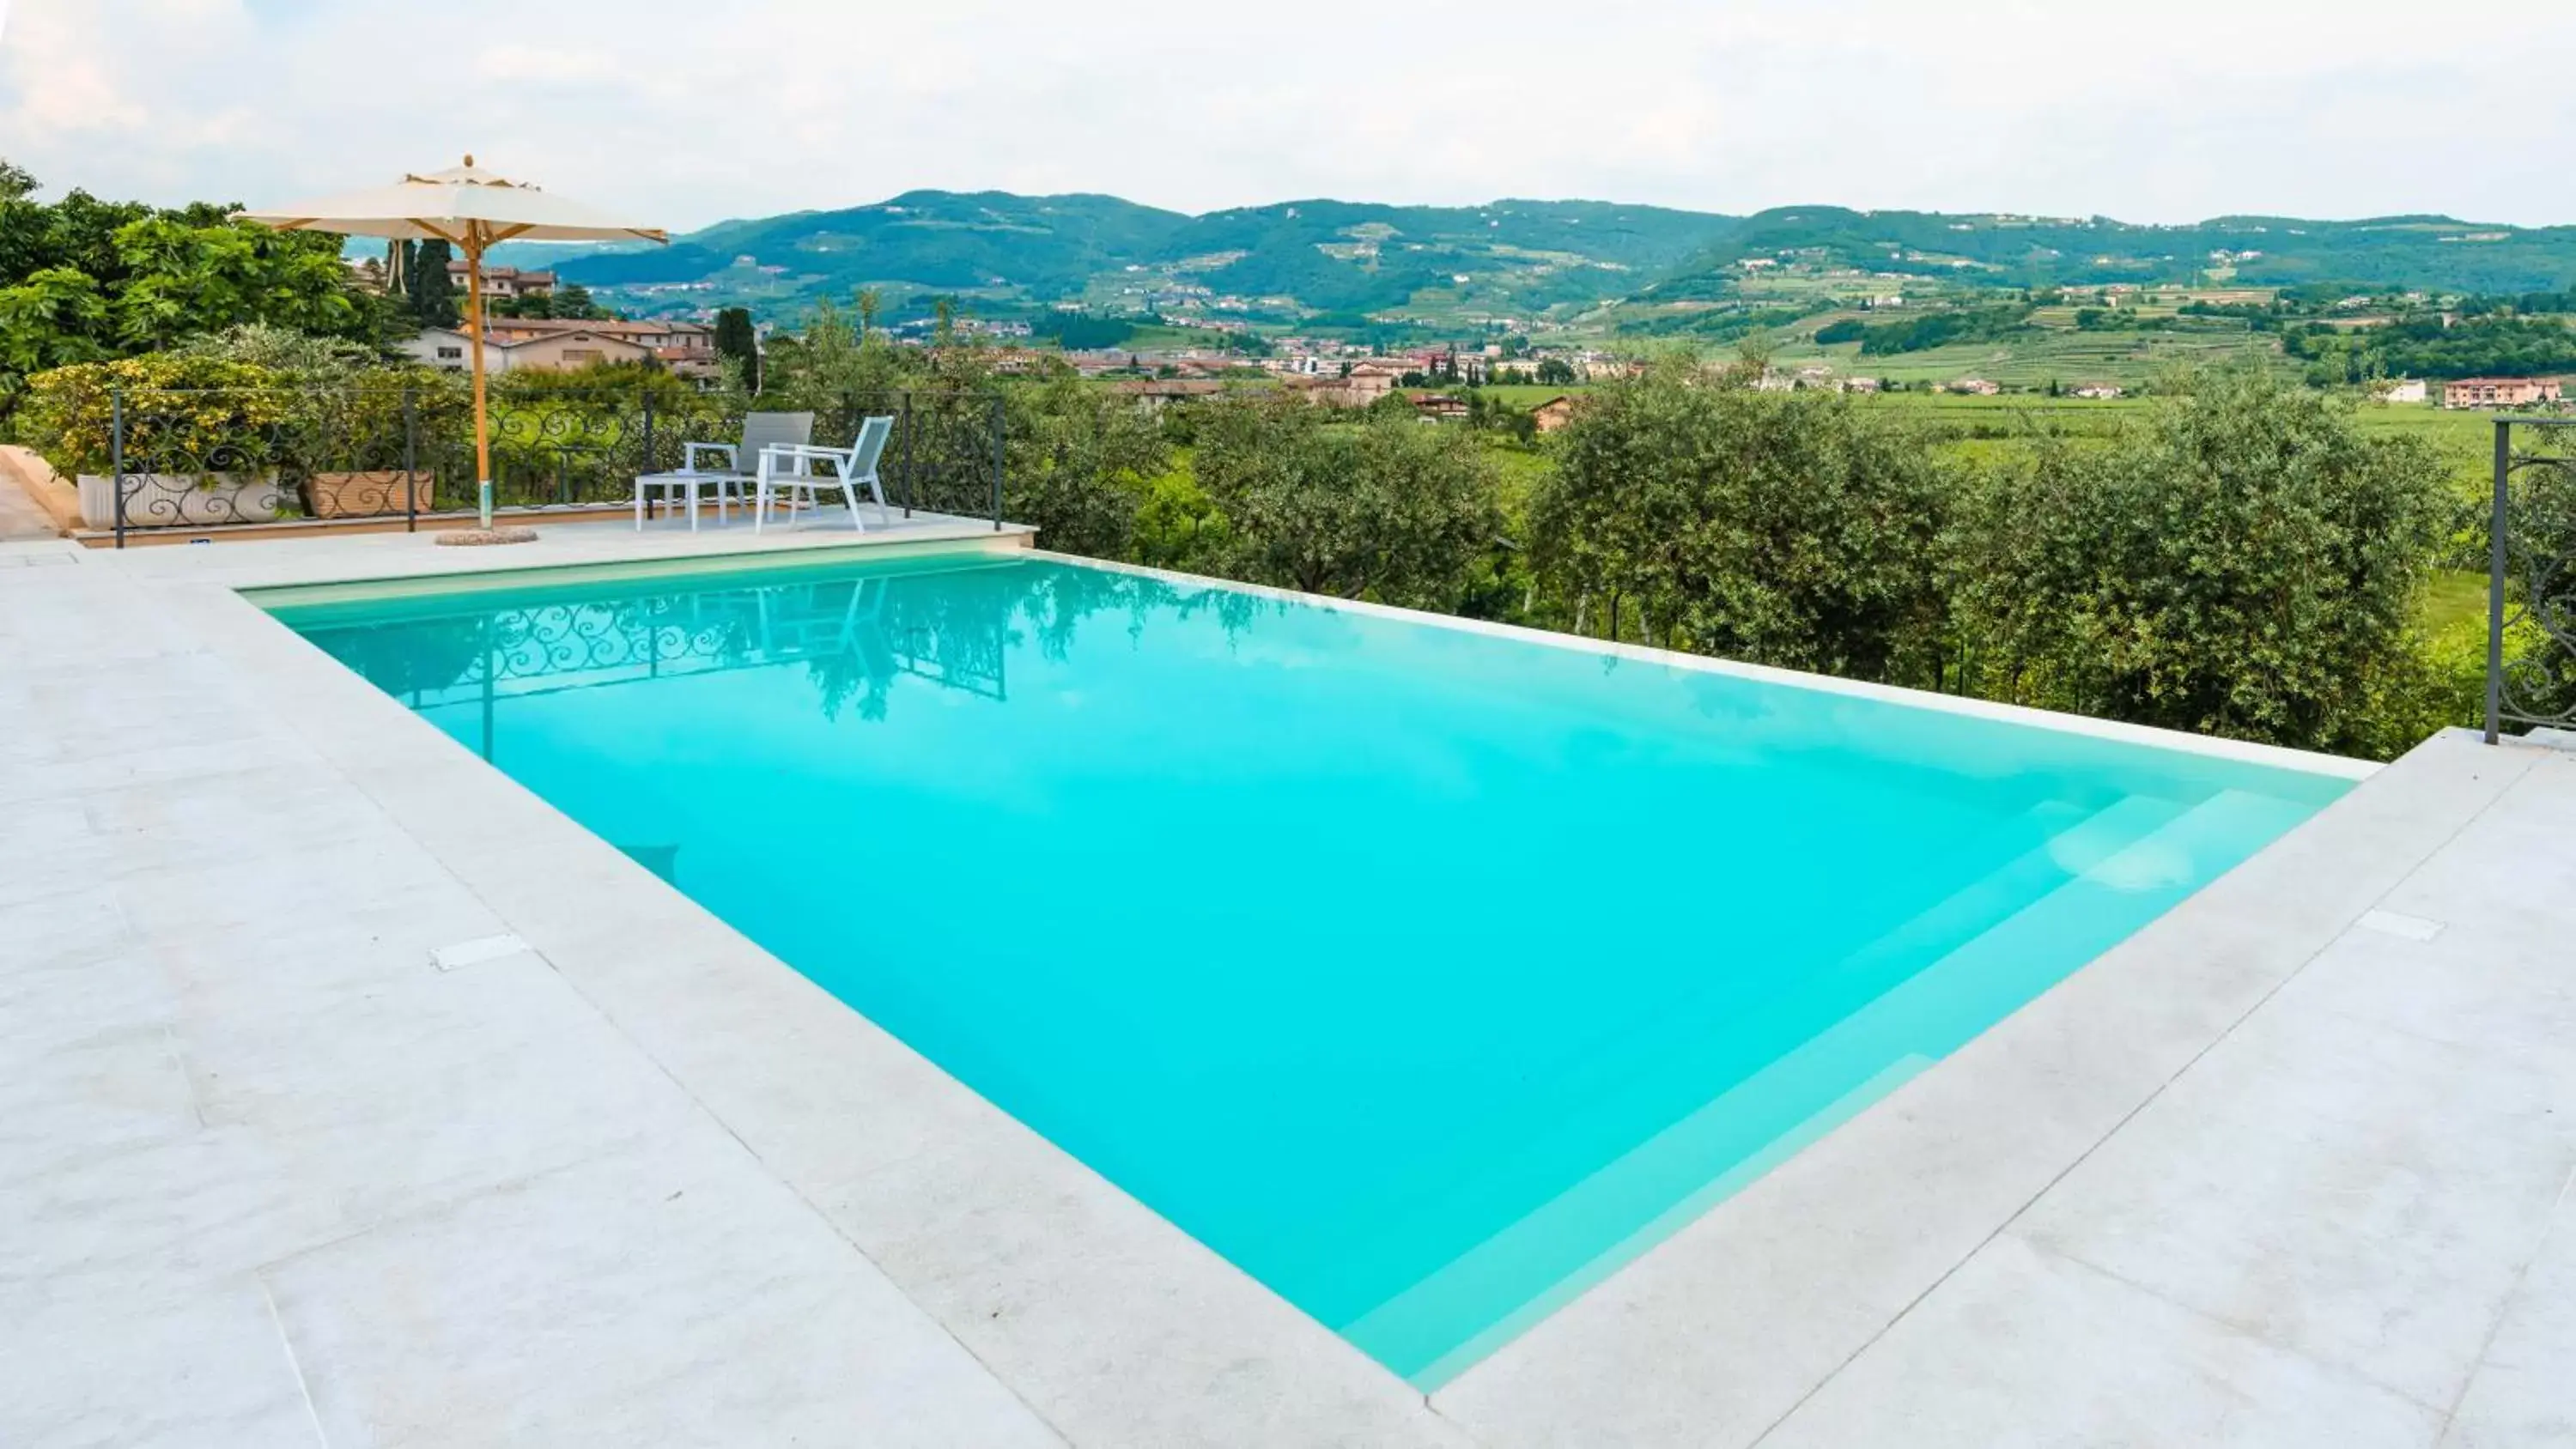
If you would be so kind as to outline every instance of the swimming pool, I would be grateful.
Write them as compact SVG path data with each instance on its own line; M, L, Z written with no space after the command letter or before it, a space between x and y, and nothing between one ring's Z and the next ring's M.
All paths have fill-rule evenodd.
M1219 587L1014 554L379 588L263 600L283 622L1414 1384L1433 1387L2348 790L2350 773L2153 743Z

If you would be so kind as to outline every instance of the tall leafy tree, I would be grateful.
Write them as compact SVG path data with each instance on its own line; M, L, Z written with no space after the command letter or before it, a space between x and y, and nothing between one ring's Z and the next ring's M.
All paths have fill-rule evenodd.
M36 272L14 285L0 287L0 397L15 390L7 380L59 366L102 359L111 352L107 302L94 278L70 267L51 267Z
M339 256L339 238L227 225L193 226L169 217L154 217L121 227L114 238L128 277L112 308L119 341L136 350L159 350L194 335L259 321L320 335L363 336L371 331L371 314L358 304Z
M38 185L35 177L22 168L0 158L0 286L10 285L28 276L53 259L44 256L45 233L50 226L49 209L32 199Z

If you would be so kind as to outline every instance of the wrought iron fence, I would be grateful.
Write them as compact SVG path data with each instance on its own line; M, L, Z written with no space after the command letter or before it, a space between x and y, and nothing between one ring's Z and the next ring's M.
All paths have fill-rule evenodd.
M2576 419L2510 419L2496 421L2490 527L2489 632L2486 678L2485 739L2494 744L2509 726L2576 728Z
M476 451L470 400L460 386L114 390L107 408L104 475L82 475L83 510L90 526L112 530L121 548L129 530L176 527L211 530L300 518L401 520L407 526L477 507ZM495 506L507 510L630 504L639 474L681 468L689 442L724 443L740 439L744 407L720 395L650 385L633 388L540 387L497 392L487 409ZM890 507L1000 522L1006 415L1003 400L990 392L921 389L842 394L815 411L814 443L845 448L871 415L896 420L878 470Z

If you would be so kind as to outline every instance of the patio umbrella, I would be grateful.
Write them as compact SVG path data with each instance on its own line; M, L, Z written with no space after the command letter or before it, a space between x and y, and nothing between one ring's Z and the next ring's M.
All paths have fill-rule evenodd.
M481 526L486 535L492 530L492 499L482 301L482 260L487 247L509 240L587 241L640 239L668 243L664 230L626 224L528 185L477 168L470 154L462 166L428 175L406 175L398 184L261 211L236 213L235 219L273 228L412 240L442 240L462 251L470 271L467 303Z

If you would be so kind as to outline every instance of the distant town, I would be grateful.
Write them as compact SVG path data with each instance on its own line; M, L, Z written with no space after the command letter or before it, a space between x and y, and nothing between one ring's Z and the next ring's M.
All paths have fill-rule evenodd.
M1036 346L1031 322L963 317L949 323L956 336L989 347L996 371L1019 374L1060 363L1086 378L1104 379L1148 407L1221 391L1231 382L1267 377L1318 404L1361 409L1404 389L1427 419L1463 415L1465 404L1445 388L1579 386L1634 373L1643 366L1638 349L1507 340L1389 347L1348 340L1287 334L1264 339L1257 355L1229 345L1074 348ZM569 371L615 363L655 364L686 380L711 385L721 369L711 320L493 315L485 323L487 365L496 373L518 370ZM2375 381L2365 390L2374 401L2399 406L2438 403L2452 410L2531 409L2561 404L2564 384L2556 377L2459 378L2436 384L2413 378ZM1908 386L1817 360L1765 366L1753 385L1766 391L1825 390L1867 394ZM1918 392L1993 398L2015 391L2046 391L2053 399L2115 401L2132 390L2119 382L2086 380L2050 389L2016 388L1984 376L1912 383ZM493 267L482 278L486 303L511 304L552 297L566 284L555 270ZM461 371L467 364L471 340L463 325L426 329L394 346L412 360ZM1191 316L1193 307L1249 307L1249 300L1197 291L1145 297L1200 332L1249 336L1246 324ZM926 346L938 324L915 318L887 329L898 345ZM1561 428L1571 409L1552 398L1532 408L1540 432ZM386 264L370 257L352 264L361 286L384 287ZM1902 294L1870 298L1874 312L1902 309ZM450 263L451 283L461 291L468 281L463 263ZM2116 307L2124 289L2105 288L2099 296Z

